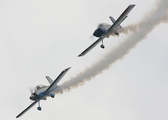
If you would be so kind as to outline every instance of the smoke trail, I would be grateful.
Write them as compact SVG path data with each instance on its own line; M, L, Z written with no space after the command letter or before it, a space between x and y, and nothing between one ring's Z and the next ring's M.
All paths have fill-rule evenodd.
M130 35L127 39L112 51L108 53L103 57L96 62L91 66L85 69L86 70L82 72L71 78L66 82L61 85L56 93L63 93L64 91L68 91L79 86L84 84L85 82L90 80L101 73L105 70L106 70L116 61L120 59L129 52L132 48L136 46L136 44L140 42L142 40L147 37L147 36L155 27L161 23L167 23L168 21L168 0L161 0L155 5L157 6L153 11L149 12L145 18L141 21L138 23L133 25L127 26L124 32L134 31L134 33Z

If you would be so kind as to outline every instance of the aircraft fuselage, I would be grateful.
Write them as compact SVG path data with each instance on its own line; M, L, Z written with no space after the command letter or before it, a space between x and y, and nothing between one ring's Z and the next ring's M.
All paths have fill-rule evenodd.
M40 85L38 86L36 86L34 90L35 92L31 94L30 99L34 101L38 100L39 99L46 100L46 97L51 96L52 98L56 95L55 94L54 92L49 92L48 94L44 94L44 93L48 88L50 86L46 86ZM52 89L54 90L59 86L57 86Z

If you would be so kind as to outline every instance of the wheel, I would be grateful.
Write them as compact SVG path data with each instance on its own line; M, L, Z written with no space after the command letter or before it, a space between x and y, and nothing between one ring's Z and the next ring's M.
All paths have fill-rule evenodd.
M99 46L104 49L106 47L103 45Z
M41 111L41 107L37 107L38 110Z
M56 96L53 94L49 95L53 98Z

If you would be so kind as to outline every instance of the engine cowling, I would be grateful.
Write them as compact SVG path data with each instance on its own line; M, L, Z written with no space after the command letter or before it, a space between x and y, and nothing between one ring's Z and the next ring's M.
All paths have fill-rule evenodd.
M106 30L103 28L99 28L95 30L93 34L93 36L98 37L100 37L106 33Z

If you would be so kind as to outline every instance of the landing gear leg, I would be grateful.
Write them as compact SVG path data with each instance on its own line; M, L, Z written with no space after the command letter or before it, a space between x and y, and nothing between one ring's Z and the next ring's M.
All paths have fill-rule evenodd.
M38 106L37 108L40 112L42 108L40 106L40 101L38 101Z
M102 41L102 45L99 46L103 49L106 47L103 45L103 39Z

